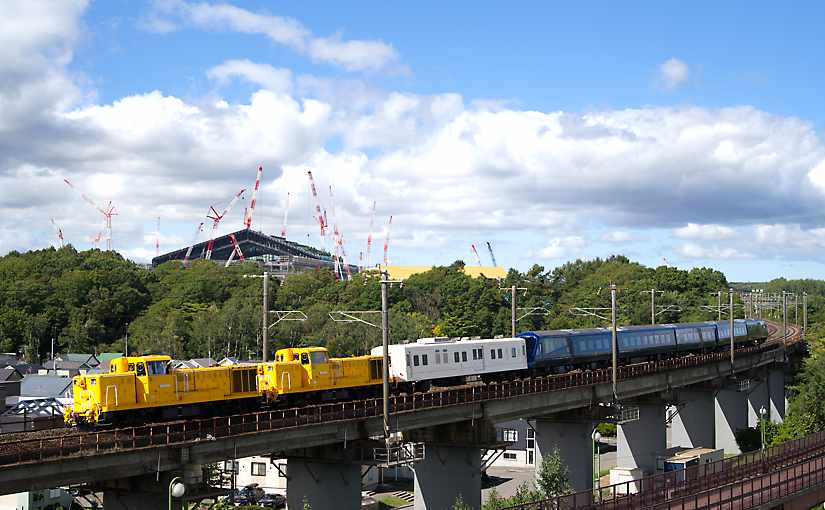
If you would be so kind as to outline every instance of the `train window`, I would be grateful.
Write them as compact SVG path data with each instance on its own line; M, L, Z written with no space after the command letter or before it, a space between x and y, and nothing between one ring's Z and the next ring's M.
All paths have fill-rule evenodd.
M442 353L442 360L444 364L448 364L449 360L447 351L445 348L444 351Z
M438 349L436 349L434 357L435 363L436 364L440 364L440 359L441 359L439 354L440 354Z
M503 352L501 348L497 349L497 355L499 359L502 359L503 357Z
M414 355L413 358L413 362L414 366L419 366L419 357L418 355Z
M411 365L410 360L410 355L408 352L406 355L406 365L409 366Z
M463 362L467 362L468 358L467 353L466 351L462 351L461 356L462 354L462 360Z
M490 351L491 359L495 359L495 349L490 349Z
M133 363L129 363L128 366L128 371L133 372L135 371L135 364Z
M473 360L477 360L478 358L478 356L477 349L473 348L472 350L472 354Z
M137 376L146 376L146 368L144 364L145 363L137 363L136 366L136 370Z
M300 357L302 365L303 364L309 364L309 358L307 354L308 353L301 353Z
M511 357L515 358L517 354L516 353L516 348L514 347L512 348L511 349Z
M483 354L483 348L479 348L478 350L479 354L479 359L482 360L484 359Z
M526 355L526 349L525 345L521 345L522 355Z
M460 355L458 351L454 352L454 362L458 363L459 361L460 363Z
M148 375L152 376L157 375L166 375L166 366L164 362L160 361L151 361L147 363Z
M426 354L422 354L422 365L424 365L424 366L428 365L428 355Z
M322 351L310 352L310 360L312 364L323 364L328 362L328 354Z

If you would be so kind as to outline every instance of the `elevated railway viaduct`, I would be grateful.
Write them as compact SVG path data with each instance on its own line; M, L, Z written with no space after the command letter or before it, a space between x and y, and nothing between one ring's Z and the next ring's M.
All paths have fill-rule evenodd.
M305 497L314 510L360 508L361 465L375 461L368 438L382 435L381 399L366 400L186 421L92 433L67 432L53 436L27 437L0 445L0 494L87 482L102 489L107 510L122 508L157 508L166 506L168 479L181 474L192 488L198 483L202 465L245 456L274 454L288 459L288 500L291 508L300 508ZM415 510L450 508L459 493L472 508L480 507L480 450L496 442L491 424L516 418L533 418L538 454L557 448L569 467L574 488L589 491L592 487L590 457L593 425L618 409L603 405L614 401L610 369L579 372L480 386L470 386L391 398L391 428L409 440L424 444L424 458L415 464ZM727 353L710 353L619 367L617 393L625 414L631 410L634 418L618 426L618 455L624 466L642 475L654 472L656 460L665 450L665 406L678 410L671 423L674 445L723 447L727 453L739 453L733 434L738 428L755 424L760 407L768 408L771 420L781 420L784 415L784 370L791 348L773 341L763 346L738 349L732 364Z

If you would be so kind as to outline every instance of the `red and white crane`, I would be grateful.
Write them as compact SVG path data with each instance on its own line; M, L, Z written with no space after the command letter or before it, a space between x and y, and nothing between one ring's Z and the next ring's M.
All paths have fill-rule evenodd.
M90 235L89 240L93 245L94 249L98 249L99 242L100 242L103 236L102 232L98 232L95 236L91 236Z
M238 200L242 198L245 188L243 188L233 197L222 213L218 213L214 206L210 207L211 213L207 214L207 218L212 220L213 222L210 239L207 245L205 256L205 260L210 260L214 244L214 240L218 230L220 222L231 210Z
M374 223L376 207L376 201L373 201L370 217L369 227L369 231L367 239L366 256L366 265L363 267L369 267L371 262L371 252L373 237Z
M481 260L477 250L475 244L471 244L471 249L476 259L478 266L482 266Z
M197 228L192 242L186 252L183 263L186 268L188 263L194 246L197 242L201 232L203 232L204 222L200 222Z
M77 189L73 183L64 177L64 181L69 187L80 195L82 199L99 211L104 216L104 222L107 232L107 250L112 251L112 217L119 214L118 213L110 200L105 208L99 206L86 195Z
M290 204L290 194L291 193L287 192L286 197L286 201L280 235L282 238L286 238L287 229L288 215Z
M260 187L262 176L263 170L262 166L259 166L256 175L256 179L252 193L249 207L245 209L244 214L244 225L246 229L250 229L252 224L253 216L257 201L257 193Z
M64 237L62 229L57 225L54 219L55 218L50 218L51 223L54 229L61 248L65 247L64 246Z
M235 255L237 254L241 262L245 262L245 258L242 252L239 244L234 234L228 234L233 246L233 250L230 255L227 259L224 267L228 267L231 263Z
M311 192L315 201L315 209L316 219L320 228L320 238L322 243L325 247L325 230L326 224L325 215L322 211L314 180L311 171L307 171L308 177L309 179Z
M392 221L392 215L390 215L387 223L384 244L383 248L384 256L384 265L387 266L389 265L388 251L390 236L390 232Z

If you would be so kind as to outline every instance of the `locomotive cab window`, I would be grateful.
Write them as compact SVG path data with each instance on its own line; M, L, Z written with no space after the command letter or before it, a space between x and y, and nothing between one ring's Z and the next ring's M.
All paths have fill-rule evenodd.
M128 371L130 372L134 372L135 370L135 364L133 363L129 363L128 366Z
M326 352L320 351L315 352L310 352L310 360L312 364L323 364L328 362L328 357Z
M301 363L304 364L309 364L309 358L307 354L308 353L301 353L300 358L301 356Z
M167 368L166 364L162 361L149 361L147 363L148 375L152 376L157 375L167 375Z
M137 376L146 376L146 369L145 364L141 362L136 364L136 372Z

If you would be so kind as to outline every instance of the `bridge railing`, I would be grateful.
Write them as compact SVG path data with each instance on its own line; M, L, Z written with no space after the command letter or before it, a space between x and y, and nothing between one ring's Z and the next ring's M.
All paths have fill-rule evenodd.
M574 509L623 510L647 508L698 508L689 503L710 494L718 495L729 486L743 487L742 482L785 472L792 467L798 471L798 480L803 480L801 466L806 466L805 476L820 476L810 471L809 463L822 458L825 450L825 432L817 432L805 437L768 448L763 452L754 452L702 465L691 466L684 470L661 473L635 480L603 487L598 490L589 490L536 502L509 507L513 510L563 510ZM779 487L777 479L769 478L762 488L773 490ZM791 486L787 482L787 475L782 482L784 490ZM663 505L674 501L683 502L676 506ZM729 495L723 499L729 502Z
M26 440L13 443L0 443L0 466L25 462L34 462L80 455L94 455L107 452L176 444L193 443L219 438L340 421L376 417L382 414L382 400L377 398L350 402L324 404L281 410L268 410L235 415L132 427L107 431L82 433ZM400 413L549 392L607 383L611 381L611 368L582 371L487 384L483 386L470 386L390 397L390 413ZM621 381L675 369L692 367L728 360L729 353L715 352L618 367L617 379ZM766 354L777 346L764 344L736 349L739 355Z

